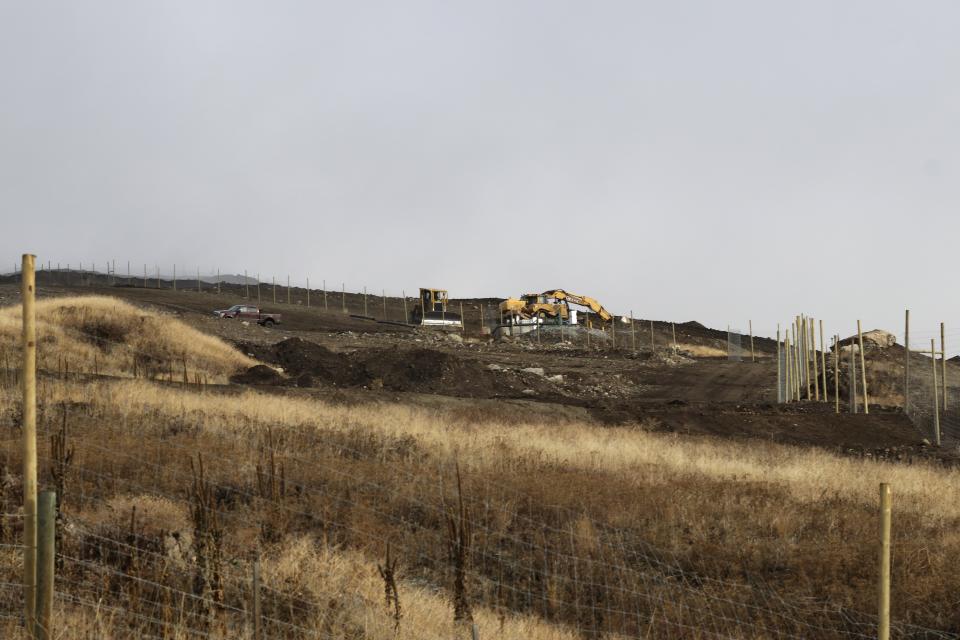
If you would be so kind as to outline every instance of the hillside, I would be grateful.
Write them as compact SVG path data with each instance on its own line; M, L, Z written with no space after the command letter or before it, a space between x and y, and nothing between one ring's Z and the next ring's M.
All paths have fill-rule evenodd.
M876 483L892 482L897 500L894 557L895 611L900 637L934 637L916 625L950 634L960 628L952 602L957 585L949 565L958 548L960 478L949 453L931 451L897 411L835 415L827 403L777 406L770 401L774 372L769 360L736 362L665 349L648 352L527 339L498 342L470 332L456 339L417 329L357 331L367 320L339 332L321 324L304 329L266 328L215 319L199 309L221 301L214 295L181 292L127 302L48 289L38 309L42 325L40 430L41 485L56 487L62 497L59 620L71 637L251 637L251 562L260 553L266 637L358 639L469 637L470 617L482 638L560 638L857 637L870 627L874 601ZM16 509L20 453L16 437L4 440L0 514ZM0 407L6 429L17 428L19 395L12 370L0 377ZM0 309L0 337L8 361L16 355L16 306ZM0 582L17 583L18 555L10 552L0 562ZM130 355L143 354L166 364L143 376ZM17 545L18 519L6 518L0 544ZM18 612L18 592L2 590L0 612ZM691 326L690 344L711 347L709 330ZM14 638L18 623L10 621L5 633Z

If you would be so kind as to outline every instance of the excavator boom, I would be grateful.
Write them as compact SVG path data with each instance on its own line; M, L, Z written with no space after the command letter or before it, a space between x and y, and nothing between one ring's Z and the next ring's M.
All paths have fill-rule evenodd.
M613 317L597 300L591 297L574 294L561 289L556 289L543 292L543 296L565 302L575 304L586 307L598 315L605 321L610 321Z

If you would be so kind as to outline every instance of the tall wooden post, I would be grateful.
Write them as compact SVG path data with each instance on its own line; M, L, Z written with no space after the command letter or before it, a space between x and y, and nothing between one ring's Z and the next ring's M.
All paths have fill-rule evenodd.
M857 370L855 353L853 341L851 339L850 346L849 365L850 369L849 374L849 390L850 407L851 413L858 414L858 404L857 397L858 393L857 388Z
M933 408L935 444L939 447L941 443L940 424L940 405L938 397L938 381L936 355L935 339L931 339L931 347L930 351L933 371Z
M813 398L812 390L810 387L810 356L811 350L809 337L810 335L809 328L811 321L809 317L802 315L803 344L802 343L805 372L806 393L809 400Z
M387 299L385 294L385 290L382 290L383 313L383 320L386 321L387 319ZM462 317L464 322L465 322L465 318ZM462 309L462 302L461 307Z
M941 402L944 415L946 415L947 407L947 382L946 378L947 370L947 365L945 341L945 326L942 321L940 324L941 348L941 360L942 370L941 372L942 398Z
M148 283L147 266L145 262L144 265L144 277L143 275L144 289L148 288ZM69 266L68 269L69 271Z
M345 283L342 283L342 309L345 314L347 312L347 308L345 296Z
M777 334L776 338L777 340L776 363L777 369L777 403L783 403L781 388L782 383L781 346L780 326L778 323L777 330Z
M905 314L904 349L905 349L904 373L904 383L903 387L904 399L904 412L909 414L909 390L910 368L910 349L909 338L910 316L910 311L906 309Z
M864 414L869 414L869 400L867 384L867 378L865 368L865 354L860 319L857 322L858 337L860 352L860 359L862 379L862 385L864 409Z
M821 372L823 393L823 401L828 402L827 374L826 369L826 345L824 339L824 329L823 320L819 320L819 328L821 351Z
M878 592L878 640L889 640L890 634L890 591L891 557L892 501L891 489L888 483L880 483L880 509L878 575L879 579Z
M22 343L23 347L22 378L22 426L23 448L23 505L24 515L23 538L24 555L23 572L23 588L25 607L25 627L32 638L35 626L37 542L37 454L36 431L37 407L36 402L36 333L35 288L35 255L23 254L22 259Z
M840 414L839 378L840 376L839 361L839 335L836 335L834 341L834 380L835 402L835 413Z
M810 319L809 326L810 342L811 346L813 367L812 370L813 379L814 401L820 401L820 389L818 369L818 363L816 345L816 336L813 319Z
M632 350L636 353L636 328L633 314L632 309L630 313L631 329L631 334Z
M324 311L328 310L327 292L326 288L325 279L323 279L322 282L322 289L324 305Z
M404 311L404 317L403 319L404 323L409 323L409 320L407 304L407 298L405 294L405 290L402 290L403 307Z
M461 326L462 334L466 334L466 321L464 313L463 304L462 300L459 303L461 322ZM539 332L538 334L538 340L539 338Z
M675 323L671 323L672 328L672 332L674 351L675 354L678 353L678 345L676 336Z
M221 281L220 270L218 266L217 273L217 295L221 294Z
M756 362L754 344L754 340L752 328L752 319L748 320L749 326L750 342L751 358L751 362Z
M654 325L653 320L650 320L650 332L651 352L655 354L655 342Z
M256 280L257 280L256 285L258 307L261 303L261 280L260 273L257 273Z
M55 491L44 491L39 495L38 517L39 521L38 534L37 565L36 618L35 635L38 640L49 640L54 637L52 630L52 617L54 586L55 562L56 496Z

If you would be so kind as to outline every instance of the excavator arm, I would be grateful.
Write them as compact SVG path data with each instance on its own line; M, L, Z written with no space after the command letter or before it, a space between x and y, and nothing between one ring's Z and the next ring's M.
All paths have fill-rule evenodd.
M579 305L588 308L598 315L605 321L610 321L613 317L596 299L571 293L561 289L544 291L543 295L557 300Z

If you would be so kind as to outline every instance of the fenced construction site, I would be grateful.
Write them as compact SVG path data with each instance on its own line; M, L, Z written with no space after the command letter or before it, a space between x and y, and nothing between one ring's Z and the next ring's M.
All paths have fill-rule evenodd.
M34 272L28 255L22 272L0 284L5 306L0 309L0 624L3 637L416 639L423 638L911 638L958 638L956 558L960 548L960 481L956 469L957 373L946 357L948 332L925 354L931 336L914 331L906 348L866 332L838 336L807 317L796 317L775 340L744 332L646 319L602 325L493 337L498 298L463 300L464 327L450 333L406 326L408 299L295 287L276 289L284 322L272 328L212 317L212 299L257 300L249 282L157 280L158 288L112 273Z

